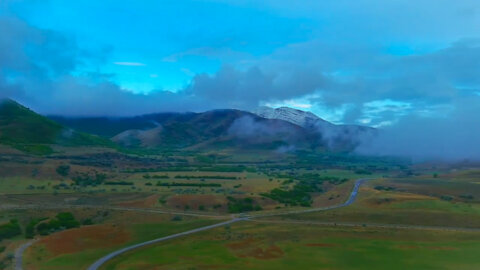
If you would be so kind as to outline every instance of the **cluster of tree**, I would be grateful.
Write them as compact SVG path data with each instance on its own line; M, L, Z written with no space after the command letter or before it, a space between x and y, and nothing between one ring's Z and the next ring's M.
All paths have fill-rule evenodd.
M152 175L147 174L143 175L143 178L148 179L169 179L169 176L167 175Z
M252 172L256 172L256 169L252 167L247 167L243 165L233 166L229 166L224 165L220 166L202 167L197 170L201 171L218 172L245 172L243 171Z
M75 218L72 213L68 212L63 212L58 214L57 214L55 218L51 219L47 222L43 222L38 224L36 227L37 232L41 235L47 235L51 233L52 232L67 229L75 228L80 226L80 222L78 222Z
M286 189L276 188L272 190L268 193L263 193L260 195L267 197L284 204L294 206L298 205L307 207L311 206L312 200L310 193L315 192L321 192L324 190L320 187L319 187L314 183L298 182L292 188L288 190Z
M239 199L229 196L227 198L229 202L228 203L227 208L228 206L228 212L233 213L238 213L254 211L258 211L262 210L261 206L256 203L253 199L248 197L246 198L239 198Z
M26 225L25 230L25 234L26 238L30 239L34 238L35 234L35 227L42 221L47 219L49 218L37 218L39 219L34 219L30 220L30 222Z
M381 185L373 187L377 190L382 191L391 191L396 189L394 187L382 186Z
M176 182L167 183L157 182L156 186L160 186L173 187L177 186L182 187L221 187L221 184L215 183L174 183Z
M135 184L133 182L121 181L108 181L103 184L108 185L131 185Z
M56 172L60 175L64 177L67 177L70 173L70 167L69 165L61 164L63 165L59 165L56 169Z
M227 180L237 180L237 177L231 176L225 176L213 175L197 176L181 175L177 175L173 178L180 179L188 179L186 180L193 179L210 179Z
M168 166L169 167L144 168L140 168L128 169L122 171L122 172L127 173L141 173L156 172L160 172L179 171L193 171L196 169L191 167L178 166L176 167L172 166Z
M294 178L304 182L315 182L317 183L328 182L332 184L339 185L349 180L346 178L342 178L334 176L323 176L317 173L307 173L299 175Z
M100 185L104 182L107 177L107 175L103 173L100 173L96 171L92 171L94 172L83 173L85 172L78 173L74 176L72 178L73 182L74 180L75 185L82 186L96 186Z
M22 232L21 228L18 222L18 220L14 219L13 219L8 222L8 223L0 225L0 241L4 239L8 239L16 236L21 234Z
M216 162L216 156L214 155L198 155L195 158L197 162L203 163L212 164Z
M460 198L468 200L473 200L474 198L474 196L470 194L463 194L459 196Z

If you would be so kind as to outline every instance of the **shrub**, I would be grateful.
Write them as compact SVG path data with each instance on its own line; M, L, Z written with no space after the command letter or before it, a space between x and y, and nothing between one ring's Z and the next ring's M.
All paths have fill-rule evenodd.
M19 224L17 220L15 219L13 219L8 223L0 225L0 241L4 239L8 239L16 236L21 234L22 232Z
M255 204L255 202L252 198L246 197L248 198L238 199L234 198L230 196L226 198L230 201L229 202L227 206L228 208L228 212L233 213L238 213L254 211L259 211L263 209L257 204Z
M56 172L60 175L64 177L67 177L69 175L70 171L70 167L71 166L67 165L61 164L63 165L59 165L56 169Z
M37 226L37 230L40 235L48 235L50 232L65 229L75 228L80 226L80 224L74 217L72 213L68 212L63 212L56 215L56 218L50 220L49 222L41 223Z
M177 215L175 216L170 220L175 221L181 221L182 219L182 217Z

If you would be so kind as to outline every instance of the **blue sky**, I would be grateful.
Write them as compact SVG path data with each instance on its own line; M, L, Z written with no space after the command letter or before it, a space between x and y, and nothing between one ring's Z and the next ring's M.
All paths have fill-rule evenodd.
M45 114L87 115L128 115L164 111L200 111L219 108L253 109L261 105L288 106L311 111L334 123L352 123L386 127L409 117L445 117L467 103L474 108L479 107L480 77L480 2L476 0L419 0L414 2L406 0L378 0L294 1L279 0L251 1L246 0L118 1L5 0L0 3L0 28L6 30L0 37L0 94L20 101Z
M213 2L189 1L73 1L50 0L47 5L41 2L33 4L29 2L19 3L12 8L19 16L31 24L44 29L53 29L67 34L76 39L79 45L88 48L111 48L111 54L108 62L99 67L103 72L116 74L114 80L123 87L135 92L149 92L155 89L179 90L186 86L197 73L214 73L224 64L242 64L240 62L272 53L275 49L289 44L308 40L309 32L301 28L307 25L310 20L299 18L287 18L265 10Z

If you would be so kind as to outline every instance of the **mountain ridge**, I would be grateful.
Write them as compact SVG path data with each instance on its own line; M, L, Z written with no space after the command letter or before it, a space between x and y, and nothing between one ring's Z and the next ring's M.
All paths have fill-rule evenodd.
M17 144L30 144L91 145L119 145L129 148L178 149L216 150L229 148L236 149L268 149L272 150L283 149L337 150L350 151L360 142L360 138L374 129L368 127L341 125L336 125L324 120L310 112L306 112L286 107L274 109L264 109L258 115L252 112L233 109L222 109L196 113L191 112L183 113L160 113L129 117L66 117L56 116L44 117L13 101L8 101L0 112L0 137L4 143ZM5 134L10 134L6 140ZM42 135L40 139L34 137ZM12 136L17 133L21 135ZM43 130L47 132L37 132Z

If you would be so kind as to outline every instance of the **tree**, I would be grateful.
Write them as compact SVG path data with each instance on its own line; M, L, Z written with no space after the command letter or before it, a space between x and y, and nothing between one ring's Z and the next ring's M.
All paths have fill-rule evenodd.
M64 177L67 177L69 175L70 171L70 167L71 166L67 165L61 164L63 165L59 165L56 169L56 172L60 175Z

